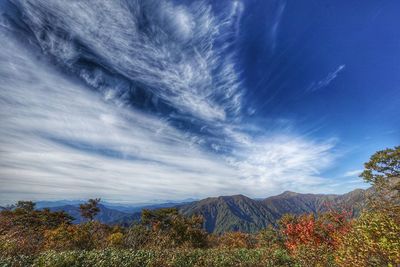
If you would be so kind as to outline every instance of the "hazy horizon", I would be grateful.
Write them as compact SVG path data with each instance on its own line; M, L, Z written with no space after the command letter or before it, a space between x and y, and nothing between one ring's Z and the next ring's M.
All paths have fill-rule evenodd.
M286 190L279 193L275 194L268 195L264 197L257 197L253 198L242 194L230 195L223 195L207 196L201 199L197 198L177 199L154 199L143 202L134 202L113 200L109 200L99 197L101 196L93 197L100 199L99 203L108 206L112 208L115 205L119 206L136 207L141 207L150 206L169 203L173 204L188 203L198 201L209 198L228 197L242 195L251 199L256 200L262 200L267 198L276 196L287 193L306 194L315 194L311 192L297 192ZM88 198L84 199L36 199L22 198L18 200L25 201L32 201L37 204L40 203L44 208L43 203L50 203L54 204L54 207L58 207L60 203L63 205L75 205L88 202ZM329 193L331 194L318 193L316 194L329 195L341 195L349 193L355 190L365 190L369 188L356 188L350 191L341 194ZM0 203L3 207L16 204L16 202L10 201L6 202Z

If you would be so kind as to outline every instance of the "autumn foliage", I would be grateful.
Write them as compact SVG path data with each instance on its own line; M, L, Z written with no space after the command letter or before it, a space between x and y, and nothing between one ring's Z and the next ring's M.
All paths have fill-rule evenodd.
M296 250L301 245L315 246L317 247L323 244L332 249L337 248L343 235L344 235L351 229L350 212L342 211L341 212L335 211L331 211L326 213L321 214L317 217L313 214L307 214L299 216L295 216L287 215L282 218L280 222L282 228L282 232L286 239L285 244L290 251Z

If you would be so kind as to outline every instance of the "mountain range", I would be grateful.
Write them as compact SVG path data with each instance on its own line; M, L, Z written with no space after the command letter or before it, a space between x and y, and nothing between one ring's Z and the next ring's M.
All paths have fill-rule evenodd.
M213 198L209 198L184 205L179 208L184 215L189 215L198 214L203 216L205 221L204 227L207 231L219 234L228 231L234 231L255 232L260 230L271 224L274 225L283 215L288 213L297 215L305 213L311 213L315 214L326 211L331 208L342 208L351 210L353 216L357 216L360 211L366 203L366 199L371 190L358 189L342 195L312 194L303 194L287 191L279 195L259 200L252 199L242 195L224 196Z
M142 210L147 208L151 210L165 208L176 207L193 201L193 199L186 199L179 202L169 201L162 203L147 203L128 205L130 204L123 204L104 202L99 203L100 212L95 217L95 219L103 223L114 225L119 224L126 226L129 226L132 222L140 220ZM73 223L82 223L84 220L80 214L79 205L86 201L80 200L62 200L60 201L40 201L36 202L36 208L41 209L48 208L53 211L65 211L74 218Z
M289 213L298 215L305 213L317 213L326 211L331 208L344 208L352 211L352 216L357 216L360 211L366 203L366 198L372 189L358 189L342 195L326 194L304 194L287 191L279 195L273 196L263 199L252 199L243 195L212 197L196 201L179 203L175 202L171 202L140 206L136 205L133 206L104 203L99 205L100 211L96 217L96 219L104 223L111 224L119 224L127 226L136 221L140 221L140 214L142 209L156 209L170 207L175 207L184 215L202 215L204 218L204 227L207 232L219 234L228 231L256 232L264 228L269 225L274 225L284 214ZM55 205L58 203L48 202L38 202L37 207L42 208L47 207L55 211L63 210L75 218L74 223L80 223L84 219L80 216L79 209L80 202L70 202L65 205Z

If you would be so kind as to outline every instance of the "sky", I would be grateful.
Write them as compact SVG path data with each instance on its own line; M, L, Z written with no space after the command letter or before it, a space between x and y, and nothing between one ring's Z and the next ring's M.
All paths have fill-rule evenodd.
M0 204L8 204L20 200L47 200L101 198L110 202L135 203L240 194L255 198L267 197L287 190L305 193L345 193L354 189L369 187L358 176L373 152L400 144L400 37L398 12L400 4L397 0L377 1L308 0L176 1L159 0L133 1L90 1L0 0Z

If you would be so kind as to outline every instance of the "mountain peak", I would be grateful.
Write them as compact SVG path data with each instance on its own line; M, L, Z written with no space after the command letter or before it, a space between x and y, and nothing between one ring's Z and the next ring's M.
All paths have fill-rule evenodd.
M217 198L224 199L232 199L236 200L241 199L248 199L250 198L246 196L241 194L236 194L238 195L221 196Z
M299 193L294 192L292 191L287 191L289 190L285 191L281 194L278 196L296 196L301 194Z

